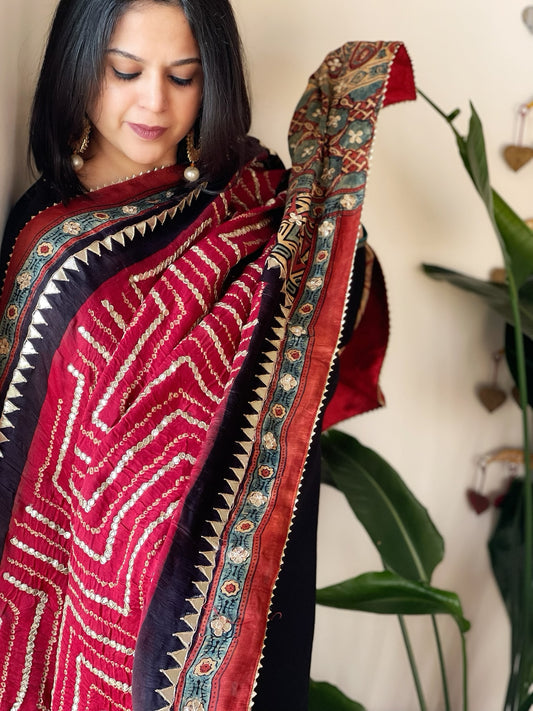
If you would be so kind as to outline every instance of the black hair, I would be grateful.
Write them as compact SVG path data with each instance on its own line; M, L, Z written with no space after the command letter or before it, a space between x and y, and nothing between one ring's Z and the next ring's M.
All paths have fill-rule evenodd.
M118 20L131 6L159 2L182 8L199 48L204 82L202 104L195 128L200 147L199 167L203 178L214 180L226 177L244 161L247 134L250 126L250 107L244 72L241 44L235 19L229 0L60 0L53 21L35 93L30 124L30 147L37 170L54 185L63 200L85 191L71 163L72 148L82 136L87 108L97 99L104 74L104 55Z

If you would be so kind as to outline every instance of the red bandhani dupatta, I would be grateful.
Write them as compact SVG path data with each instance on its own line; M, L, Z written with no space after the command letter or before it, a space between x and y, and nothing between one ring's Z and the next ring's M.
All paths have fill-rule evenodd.
M349 303L369 157L377 114L389 95L396 100L414 97L409 61L400 43L355 43L332 53L313 77L292 121L290 144L293 163L287 194L281 188L284 172L255 157L220 194L180 194L181 170L172 167L47 209L28 222L17 238L4 287L0 348L3 392L0 531L5 538L0 580L0 709L102 710L244 711L253 705L272 595L284 556L311 443L318 433L339 351L347 337ZM384 291L375 296L376 264L369 258L362 303L376 319L366 323L362 307L355 324L361 351L370 343L372 355L359 371L373 374L352 403L342 394L330 402L328 420L379 404L377 377L386 339Z

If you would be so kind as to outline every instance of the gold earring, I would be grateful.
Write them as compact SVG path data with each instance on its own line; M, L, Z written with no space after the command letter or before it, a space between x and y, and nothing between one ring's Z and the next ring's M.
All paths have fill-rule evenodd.
M199 158L200 150L194 146L194 133L192 129L187 135L186 140L187 157L190 163L191 164L184 169L184 178L189 182L194 182L198 180L200 176L200 172L195 163Z
M88 148L91 128L89 120L85 116L84 122L84 126L82 134L77 144L71 157L71 162L75 171L78 172L83 168L84 162L82 155Z

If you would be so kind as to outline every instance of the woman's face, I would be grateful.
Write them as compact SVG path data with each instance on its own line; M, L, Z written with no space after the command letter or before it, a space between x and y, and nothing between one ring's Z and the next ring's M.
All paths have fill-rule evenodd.
M86 166L88 173L108 180L115 179L176 162L176 145L192 129L202 101L203 78L199 49L182 10L176 6L151 2L133 4L118 21L104 59L105 67L103 84L98 100L88 112L93 127Z

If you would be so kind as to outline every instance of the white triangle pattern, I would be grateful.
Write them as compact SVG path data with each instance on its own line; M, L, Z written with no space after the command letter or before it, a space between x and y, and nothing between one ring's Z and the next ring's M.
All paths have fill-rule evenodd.
M201 188L199 188L190 199L173 208L167 209L161 213L138 225L127 227L123 230L105 238L102 242L96 241L76 254L71 256L53 275L39 298L36 308L33 314L27 337L22 347L18 365L12 376L12 383L17 384L27 383L27 378L23 375L23 371L34 368L25 356L38 355L38 341L42 341L43 335L34 327L38 325L47 326L48 324L42 312L54 308L47 297L61 293L58 285L69 280L66 270L79 272L79 263L88 265L90 253L101 256L101 248L102 244L112 252L115 243L124 246L127 238L132 240L136 232L145 235L147 223L153 230L157 224L165 221L170 210L175 215L178 208L182 210L193 199L197 196ZM6 397L3 415L0 419L0 430L8 428L12 429L13 425L5 415L20 409L12 403L12 397L23 397L17 389L10 388ZM10 441L5 434L0 433L0 442Z
M220 494L227 506L215 509L220 517L220 521L209 521L216 537L204 536L203 540L211 546L213 550L201 553L209 560L209 566L197 566L199 570L206 579L201 581L193 581L193 585L200 591L201 597L194 598L187 600L198 612L182 617L182 622L186 623L192 631L182 632L177 632L172 635L180 640L182 647L178 652L167 652L169 656L179 665L169 670L161 670L171 681L171 686L157 691L165 700L170 699L169 705L159 711L170 711L174 700L176 687L199 621L200 614L212 580L214 563L219 546L220 536L227 522L234 499L244 477L255 440L255 432L259 417L259 407L254 407L255 412L247 416L248 426L242 430L243 440L237 444L245 453L235 455L241 465L231 469L235 478L226 478L226 484L230 487L232 494L224 493ZM265 375L259 377L261 384L252 394L252 401L257 404L263 401L274 371L275 358L285 334L285 328L282 323L273 329L275 336L269 343L272 347L272 353L268 354L267 361L261 365L268 371Z

